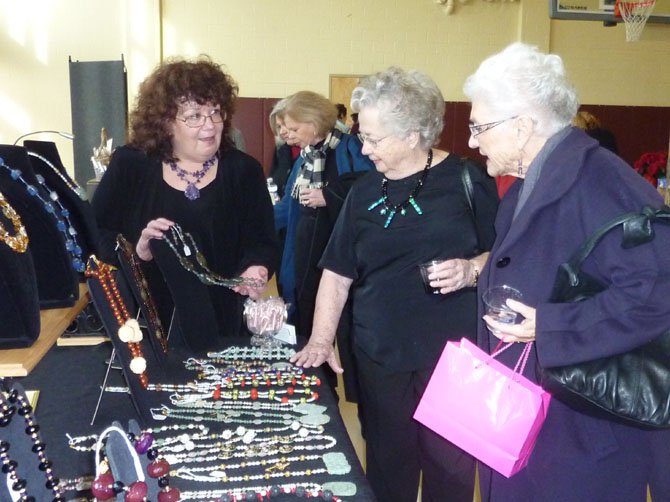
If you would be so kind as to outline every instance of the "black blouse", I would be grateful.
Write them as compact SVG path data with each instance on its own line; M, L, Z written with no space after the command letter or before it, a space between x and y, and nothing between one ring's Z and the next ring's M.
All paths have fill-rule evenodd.
M475 288L466 288L447 295L432 295L425 292L417 265L435 258L470 258L490 249L495 239L494 222L498 201L495 183L482 169L471 169L480 242L479 243L461 179L461 161L456 155L449 155L446 159L430 169L422 189L415 199L424 214L419 214L409 205L405 215L397 214L388 227L384 228L387 216L380 214L381 205L369 211L368 207L381 197L381 184L383 177L380 173L372 173L353 186L320 263L321 267L354 280L352 285L354 318L354 345L374 360L393 371L409 371L428 368L435 364L447 340L467 337L474 340L476 333L477 308ZM420 172L400 180L388 180L388 197L393 204L407 198L421 176Z
M201 197L193 201L186 199L183 191L172 188L162 179L162 162L156 158L150 158L138 150L125 146L115 151L109 166L96 191L92 202L101 233L100 254L104 261L116 263L115 246L116 235L121 232L134 246L148 221L163 216L180 224L184 231L192 233L201 247L211 269L224 277L232 277L238 275L251 265L263 265L272 273L277 268L278 246L275 235L272 206L261 167L251 156L234 149L228 149L221 154L215 179L208 185L200 188ZM218 317L221 333L228 335L238 335L240 328L241 296L227 289L213 285L209 291Z

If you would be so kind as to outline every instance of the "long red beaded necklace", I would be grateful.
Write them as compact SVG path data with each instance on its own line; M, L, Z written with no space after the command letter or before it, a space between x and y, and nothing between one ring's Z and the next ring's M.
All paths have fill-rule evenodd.
M130 368L133 373L137 374L142 388L146 389L149 382L146 372L146 360L143 355L140 343L143 337L141 329L137 321L129 313L122 298L112 272L113 267L99 260L96 256L92 255L88 261L85 273L86 277L92 277L98 280L116 319L119 327L117 334L122 341L126 343L132 356Z

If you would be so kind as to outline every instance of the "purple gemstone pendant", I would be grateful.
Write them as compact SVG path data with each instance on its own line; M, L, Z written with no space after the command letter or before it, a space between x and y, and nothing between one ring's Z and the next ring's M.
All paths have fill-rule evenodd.
M200 192L198 188L192 183L188 183L188 184L184 192L186 197L190 200L194 200L199 198L200 196Z

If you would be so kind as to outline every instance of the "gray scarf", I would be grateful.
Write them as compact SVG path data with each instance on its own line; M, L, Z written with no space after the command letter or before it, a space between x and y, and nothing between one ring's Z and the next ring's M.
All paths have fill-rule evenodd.
M335 149L341 140L342 132L337 129L333 129L327 136L322 145L318 148L308 145L302 149L300 155L304 159L298 176L292 190L291 195L294 199L298 199L302 188L323 188L323 172L325 168L326 157L329 150Z

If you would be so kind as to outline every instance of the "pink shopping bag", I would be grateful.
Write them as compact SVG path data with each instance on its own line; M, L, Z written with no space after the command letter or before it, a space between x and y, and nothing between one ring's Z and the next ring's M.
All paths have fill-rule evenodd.
M521 375L532 344L527 344L515 369L511 369L494 359L465 338L458 342L448 342L440 358L414 415L415 419L508 478L525 467L546 416L551 398L550 394Z

